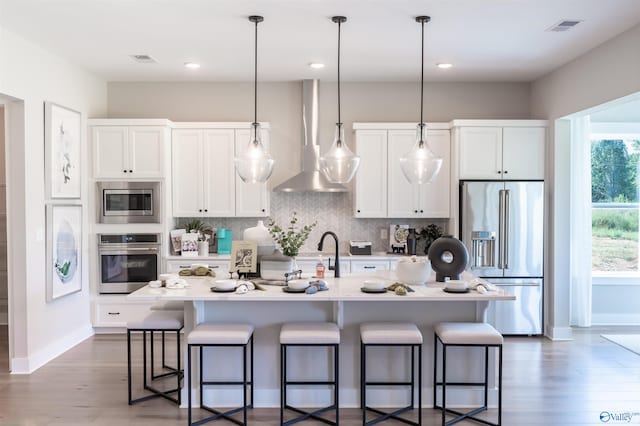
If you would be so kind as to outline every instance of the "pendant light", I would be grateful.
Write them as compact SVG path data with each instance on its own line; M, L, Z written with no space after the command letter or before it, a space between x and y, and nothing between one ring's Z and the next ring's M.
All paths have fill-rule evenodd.
M343 124L341 121L340 98L340 44L341 24L346 22L347 18L343 16L333 16L332 21L338 24L338 75L337 85L338 91L338 118L335 131L333 144L327 153L319 158L320 169L331 183L347 183L353 178L358 168L360 161L360 157L354 154L348 147L345 140Z
M261 183L266 182L273 172L274 160L264 147L261 140L261 126L257 119L257 32L258 24L265 19L261 16L249 16L249 21L255 24L255 42L254 65L254 119L251 127L249 144L245 151L234 159L235 166L239 176L245 183Z
M422 25L422 44L420 102L420 121L417 127L417 134L415 143L410 151L400 158L400 163L401 169L404 175L409 182L418 184L429 183L438 173L442 165L443 159L436 156L429 147L426 136L427 131L426 126L423 120L423 104L424 82L424 25L430 21L430 16L417 16L416 21Z

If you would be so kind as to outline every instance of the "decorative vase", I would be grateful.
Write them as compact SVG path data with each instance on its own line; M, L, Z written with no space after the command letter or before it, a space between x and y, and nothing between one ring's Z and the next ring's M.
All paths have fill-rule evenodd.
M412 256L417 254L416 253L416 247L417 237L414 228L409 228L408 233L406 239L407 250L407 254Z
M264 224L262 220L260 220L255 227L248 228L244 230L243 236L243 240L255 241L257 244L257 253L259 256L268 255L272 254L275 249L275 243L268 229Z
M428 255L432 268L436 273L436 281L440 282L444 282L447 278L457 280L461 279L461 274L465 269L469 259L467 250L464 244L456 238L450 235L446 235L439 238L432 243L429 249Z

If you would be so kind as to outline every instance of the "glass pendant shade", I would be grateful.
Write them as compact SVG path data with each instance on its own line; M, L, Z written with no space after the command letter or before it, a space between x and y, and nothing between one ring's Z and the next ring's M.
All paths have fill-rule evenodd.
M340 122L336 127L333 144L327 153L319 159L320 169L331 183L348 183L354 177L360 162L360 157L354 154L347 146L344 137L344 130Z
M401 169L404 175L409 182L418 184L429 183L438 173L443 163L443 159L436 156L429 147L425 136L426 130L424 123L418 124L416 141L411 150L400 158L400 163Z
M243 182L250 183L259 183L266 182L272 174L275 161L265 148L261 141L261 127L259 123L253 123L251 133L249 145L241 154L234 159L235 166L238 173Z

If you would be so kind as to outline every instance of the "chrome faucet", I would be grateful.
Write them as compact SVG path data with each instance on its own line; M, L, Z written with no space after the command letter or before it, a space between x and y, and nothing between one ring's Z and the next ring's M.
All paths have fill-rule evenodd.
M328 231L322 234L320 241L318 244L318 251L323 251L323 242L326 235L331 235L335 241L335 266L332 268L329 261L329 270L334 270L334 277L339 279L340 275L340 266L339 251L339 247L338 238L334 232Z

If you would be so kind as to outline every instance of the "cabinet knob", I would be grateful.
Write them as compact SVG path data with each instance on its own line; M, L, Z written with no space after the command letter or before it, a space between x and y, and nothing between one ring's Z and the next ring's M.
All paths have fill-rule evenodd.
M507 174L509 172L506 170L505 169L504 174Z
M501 171L497 171L498 175L499 174L503 173Z
M414 210L414 213L418 213L418 210Z
M127 173L127 170L123 170L124 173Z
M204 209L204 212L208 212L208 209Z
M358 208L357 213L360 213L362 211L359 209Z
M424 211L422 210L420 210L420 213L424 213Z
M197 211L201 212L204 210L200 209Z
M261 209L262 212L266 212L265 211L264 207L263 209Z
M129 173L133 173L133 170L129 170Z

